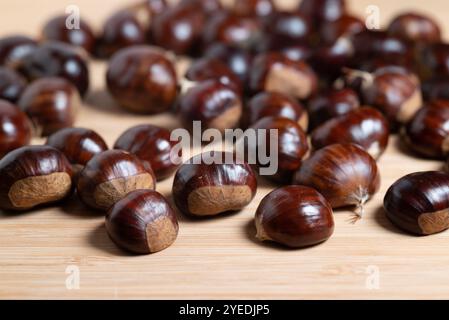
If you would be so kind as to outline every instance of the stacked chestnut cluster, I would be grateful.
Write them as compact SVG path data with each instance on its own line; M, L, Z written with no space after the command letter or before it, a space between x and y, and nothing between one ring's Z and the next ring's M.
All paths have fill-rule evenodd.
M151 125L134 126L122 134L111 151L97 133L90 129L72 128L77 110L89 87L88 57L110 60L106 77L109 92L122 107L132 112L151 114L169 111L179 116L185 128L191 128L193 121L201 121L203 129L214 128L222 131L229 128L278 129L278 171L268 178L284 186L273 191L262 200L256 213L258 239L275 241L290 247L310 246L327 240L333 233L333 209L356 205L358 217L363 214L363 206L380 188L380 176L376 161L386 149L390 133L400 133L412 150L425 157L446 158L449 151L449 61L449 45L442 43L439 25L423 15L408 13L396 17L386 30L367 30L362 20L348 13L345 0L303 0L296 11L279 11L272 0L239 0L226 7L217 0L183 0L171 7L163 0L147 0L117 12L106 21L102 33L96 34L84 20L78 29L67 28L67 16L57 16L45 25L39 42L24 36L14 36L0 39L0 192L0 209L25 210L66 199L76 189L78 197L91 208L107 211L106 226L110 237L121 247L136 253L149 253L163 250L175 241L178 231L177 215L165 198L155 190L157 181L168 178L177 170L173 184L173 200L182 213L195 216L211 216L241 209L251 202L257 191L257 179L252 167L232 153L219 151L198 155L180 167L169 160L175 144L166 129ZM402 178L388 192L384 201L388 217L401 228L416 234L432 234L449 228L449 175L443 172L424 172ZM180 55L190 57L194 60L184 75L177 74L176 61ZM45 146L27 146L33 134L48 137ZM264 149L269 138L252 147ZM310 149L307 133L312 137Z

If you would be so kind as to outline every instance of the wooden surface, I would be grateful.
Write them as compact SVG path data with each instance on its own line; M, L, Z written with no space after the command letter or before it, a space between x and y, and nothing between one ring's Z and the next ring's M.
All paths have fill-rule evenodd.
M414 237L401 233L386 220L382 208L382 199L387 188L397 179L410 172L442 168L442 163L414 159L399 149L395 138L379 163L382 174L382 188L375 198L368 203L365 219L354 225L349 223L350 214L347 210L335 212L336 227L334 236L323 245L303 250L290 250L259 243L254 239L253 216L260 200L273 186L262 184L253 202L242 213L201 221L193 221L180 216L180 232L176 243L167 250L150 256L131 256L116 248L106 234L103 216L88 210L74 198L61 208L42 209L23 214L0 213L0 298L161 298L165 299L202 298L285 298L289 299L342 298L449 298L448 254L449 232L423 238ZM152 117L130 115L118 108L105 92L103 83L105 64L93 63L91 71L93 82L92 91L79 114L77 125L94 128L112 145L119 134L130 126L142 123L152 123L173 128L178 126L178 121L168 114ZM49 15L64 10L65 5L75 3L79 5L83 16L98 26L104 17L125 1L117 0L38 1L17 0L0 2L0 33L23 32L34 34ZM422 9L429 13L434 12L441 22L449 23L449 4L446 0L386 1L351 1L352 11L363 14L367 4L377 4L381 9L383 21L387 21L393 14L408 8ZM80 289L68 290L66 281L74 267L80 270ZM158 184L157 190L165 195L170 196L172 178Z

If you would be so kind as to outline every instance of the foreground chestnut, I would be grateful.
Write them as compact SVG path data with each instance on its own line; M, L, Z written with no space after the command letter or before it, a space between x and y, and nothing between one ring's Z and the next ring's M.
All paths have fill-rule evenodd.
M66 158L60 151L48 146L25 146L11 152L0 161L0 209L11 210L27 210L37 206L52 203L64 199L71 193L72 187L72 173L71 166Z
M155 191L149 190L137 190L130 193L113 205L106 215L106 229L111 239L120 247L128 251L138 254L148 254L161 251L169 247L176 240L178 232L178 224L175 212L167 201L162 195Z
M125 151L113 150L109 150L94 156L86 165L79 175L77 183L77 192L83 202L94 209L107 210L115 203L131 191L139 189L155 189L155 179L154 174L149 163L145 161L141 161L138 157Z
M114 149L118 149L127 151L136 155L142 160L147 161L150 163L157 180L162 180L169 177L175 171L178 166L171 161L171 155L172 149L178 142L170 140L170 131L160 127L152 125L138 125L127 130L118 138L114 145Z
M26 145L30 143L32 132L32 128L31 123L25 114L16 106L4 100L0 100L0 159L8 153L13 150Z
M82 128L66 128L58 131L49 136L45 144L60 150L67 158L73 167L73 172L77 175L84 167L91 158L96 155L109 149L101 136L93 130Z
M390 187L385 196L384 201L384 206L388 218L397 226L401 229L413 234L420 235L429 235L441 232L449 228L449 175L443 172L421 172L410 174L398 180Z
M0 65L9 67L15 69L20 63L23 57L24 57L36 49L38 45L36 41L26 36L18 35L14 35L6 37L0 39Z
M236 158L234 154L227 152L212 151L207 153L200 154L194 157L180 167L175 176L173 184L173 194L174 200L178 208L185 214L202 217L207 216L213 216L226 212L239 210L249 204L256 194L257 184L256 176L248 164Z
M357 17L351 15L345 14L338 19L333 21L328 21L322 24L319 31L320 33L322 42L326 45L330 45L334 43L339 39L343 37L346 38L350 37L365 30L365 24L362 20Z
M406 12L395 17L390 24L388 28L388 33L393 36L396 36L403 39L426 44L440 42L441 40L441 30L438 24L432 19L424 15L413 12Z
M301 44L306 45L311 42L312 28L309 18L298 12L279 11L273 14L268 18L266 20L265 25L265 29L268 37L275 39L278 43L299 45Z
M292 248L300 248L315 245L323 242L330 238L333 233L334 227L333 212L331 206L323 196L318 192L311 188L303 186L287 186L275 190L268 194L261 202L257 210L255 218L257 233L257 238L262 241L270 240Z
M27 84L26 80L19 74L12 69L4 67L0 67L0 98L11 102L16 103L25 88Z
M119 104L125 108L134 112L154 114L166 111L171 107L175 100L177 95L177 78L175 69L172 62L167 58L165 52L157 48L149 46L134 46L129 48L123 49L113 56L109 63L107 74L107 84L109 91Z
M35 81L29 85L23 93L18 103L19 107L26 113L33 123L37 133L43 136L47 136L63 128L70 127L74 124L76 115L81 103L79 94L76 88L70 82L63 78L42 78Z
M330 203L333 208L337 208L349 206L357 206L358 210L356 213L358 217L362 217L364 212L363 205L380 189L380 177L378 168L376 162L368 153L358 146L351 144L335 144L319 150L312 154L312 156L304 161L294 178L294 184L303 185L314 188L322 194Z
M389 126L388 122L382 114L378 110L368 107L363 107L336 118L330 120L315 129L312 133L312 145L314 149L320 149L326 146L338 143L352 143L361 147L369 153L374 159L378 159L385 150L388 144L389 136Z
M410 148L419 154L431 158L444 159L449 153L449 101L443 100L435 100L426 104L423 108L418 111L411 121L407 124L404 137Z
M281 53L273 52L258 55L253 62L250 77L250 89L254 92L266 91L271 92L278 92L283 93L297 99L307 99L316 92L318 84L317 76L307 63L303 61L294 61L289 59Z

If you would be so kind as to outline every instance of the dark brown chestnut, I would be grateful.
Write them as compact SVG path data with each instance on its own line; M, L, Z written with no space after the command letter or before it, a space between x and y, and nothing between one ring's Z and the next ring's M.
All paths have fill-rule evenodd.
M16 106L4 100L0 100L0 159L8 153L13 150L26 145L30 143L32 132L32 128L31 123L25 114Z
M395 17L391 22L388 28L388 34L407 40L424 44L440 42L441 40L441 30L438 24L431 18L419 13L413 12L406 12Z
M70 23L73 23L71 16L63 15L59 15L49 20L43 28L41 37L43 41L58 41L68 43L77 47L83 48L85 50L90 53L94 53L96 38L94 32L88 23L82 19L79 20L79 26L71 26Z
M301 103L286 95L275 92L261 92L250 99L244 107L241 121L242 127L247 128L259 120L265 117L284 117L296 121L304 131L307 131L308 125L308 115L306 109Z
M181 120L186 128L192 129L193 121L201 121L201 125L203 130L210 128L214 128L224 132L225 129L231 129L238 126L242 112L242 101L239 94L230 87L216 80L207 80L199 83L186 91L180 98L178 102L178 110Z
M197 10L199 9L205 13L209 15L212 15L223 10L223 7L221 3L221 0L181 0L179 3L180 6L188 6L196 8Z
M276 12L276 8L275 3L271 0L236 0L231 7L231 11L236 15L246 17L261 17L261 18L269 16L275 12Z
M12 69L4 67L0 67L0 99L6 100L11 102L16 103L25 88L27 84L26 80L18 73Z
M36 41L26 36L18 35L14 35L6 37L0 39L0 65L9 66L7 67L16 68L22 59L24 57L36 49L38 45Z
M339 39L343 37L347 38L351 38L352 36L365 30L365 23L359 18L351 15L345 14L338 19L333 21L327 21L321 25L319 32L320 31L321 40L324 45L331 45L335 43Z
M60 150L67 158L72 165L74 174L77 175L84 167L91 158L96 155L109 149L101 136L93 130L84 128L66 128L58 131L53 134L47 139L46 144Z
M443 159L449 155L449 101L443 100L435 100L426 104L423 108L419 110L409 123L406 126L404 137L409 147L414 151L423 156L431 158Z
M29 85L23 93L18 103L21 110L25 112L34 124L37 134L47 136L63 128L70 127L74 124L77 112L80 107L80 97L78 91L70 82L63 78L50 77L36 80Z
M320 26L323 22L330 21L334 21L342 17L346 12L346 0L304 0L300 2L299 11L312 20L315 26Z
M334 229L333 211L330 205L324 197L318 192L311 188L303 186L287 186L275 190L268 194L261 202L256 212L255 221L257 232L257 238L262 241L273 241L292 248L300 248L315 245L323 242L327 240L332 236Z
M310 43L312 34L312 26L309 19L305 16L298 12L282 11L274 12L269 18L267 18L264 24L266 35L270 38L275 38L278 43L287 43L290 45L294 44L297 45L301 44L305 45Z
M113 56L109 63L107 74L107 84L109 91L119 104L125 108L134 112L152 114L167 111L173 104L177 96L177 77L175 69L172 62L167 56L165 52L155 47L147 46L134 46L132 47L123 49Z
M72 173L71 166L66 158L60 151L48 146L24 146L11 152L0 161L0 208L6 210L27 210L37 206L52 203L63 199L70 195L72 188Z
M449 76L436 76L426 80L422 82L422 87L423 97L425 101L437 100L438 99L449 100Z
M76 86L83 97L89 88L89 71L85 55L77 48L68 44L60 42L47 42L40 45L39 47L32 51L22 59L18 70L25 75L30 80L46 77L61 77L66 79Z
M449 74L449 44L445 43L436 43L423 46L418 52L417 60L417 64L419 69L419 74L421 79L426 80L437 77L447 77Z
M329 145L340 143L352 143L361 147L369 153L374 159L378 159L383 153L388 145L389 135L389 125L382 113L375 109L368 107L364 107L352 111L346 114L328 121L315 129L312 133L312 145L315 150L320 149Z
M170 130L153 125L138 125L127 130L118 138L114 145L114 149L121 149L132 153L136 155L141 159L150 163L157 180L162 180L168 178L177 168L179 166L171 161L171 156L172 148L176 145L177 141L172 141L170 138Z
M213 216L231 211L237 211L249 204L256 194L257 186L257 180L255 175L250 166L246 163L238 159L234 154L227 152L212 151L195 156L179 168L175 176L173 184L173 194L174 200L178 208L185 214L196 216Z
M322 194L330 203L333 208L337 208L349 206L357 206L357 216L362 217L364 211L363 206L380 188L380 177L378 168L375 159L371 157L368 153L361 148L353 144L334 144L314 152L311 157L304 161L294 178L294 184L308 186L314 188Z
M149 190L137 190L130 193L113 205L106 215L106 229L111 239L120 247L128 251L138 254L148 254L161 251L169 247L176 240L178 232L178 224L175 212L167 201L162 195L155 191Z
M384 201L384 207L388 218L398 227L403 230L416 235L429 235L441 232L449 228L449 175L443 172L421 172L410 174L398 180L390 187L385 196Z
M276 52L261 54L254 59L250 75L250 89L254 92L266 91L271 92L278 92L283 93L297 99L306 99L315 94L318 84L317 76L311 67L303 61L294 61L290 60L283 54Z
M154 174L149 163L141 160L136 156L127 152L119 150L108 150L94 156L86 165L79 175L77 183L77 192L83 202L90 207L101 210L106 210L130 192L139 189L149 189L154 190L156 184Z

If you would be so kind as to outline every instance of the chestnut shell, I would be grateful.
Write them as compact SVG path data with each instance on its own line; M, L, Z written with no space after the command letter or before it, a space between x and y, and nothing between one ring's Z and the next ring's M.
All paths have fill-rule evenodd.
M426 44L440 42L441 40L441 30L438 24L433 19L421 14L413 12L407 12L397 16L393 19L388 28L388 33L393 36L396 36L403 39Z
M0 39L0 64L8 67L15 68L19 65L21 60L26 56L36 49L38 45L35 40L26 36L20 35L12 35Z
M16 103L20 97L27 84L26 80L20 74L16 72L12 69L4 67L0 67L0 98L11 102Z

